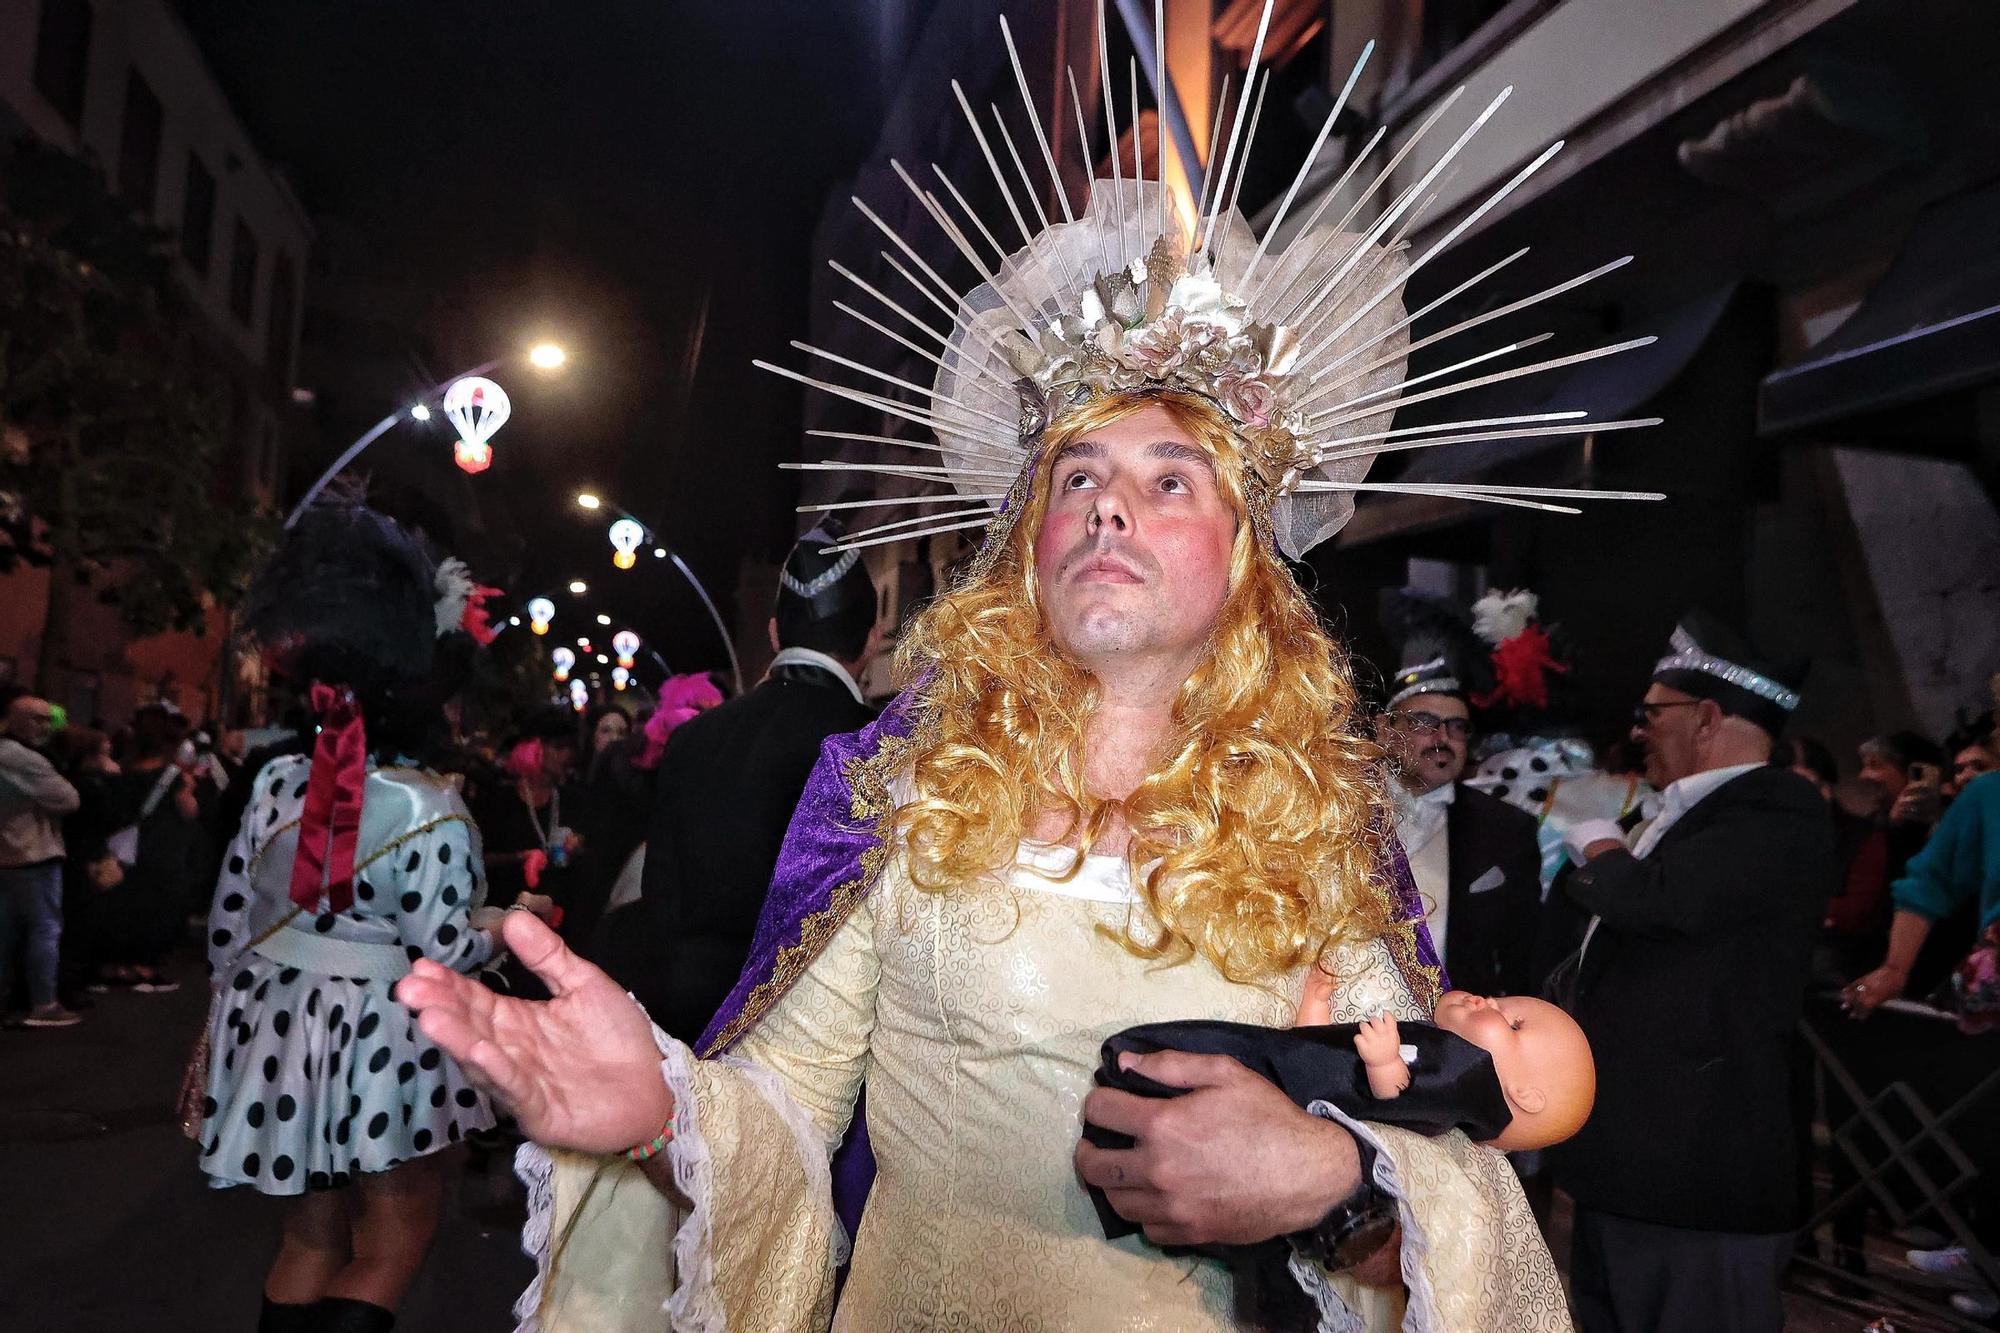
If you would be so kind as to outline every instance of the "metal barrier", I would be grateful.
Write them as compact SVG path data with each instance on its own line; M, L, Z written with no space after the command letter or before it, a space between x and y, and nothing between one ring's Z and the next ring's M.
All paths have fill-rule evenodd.
M1846 1161L1857 1177L1851 1185L1835 1192L1805 1223L1805 1234L1815 1234L1858 1204L1872 1198L1897 1228L1921 1222L1947 1234L1947 1244L1964 1246L1974 1268L1994 1294L2000 1295L2000 1260L1982 1244L1960 1209L1965 1192L1981 1174L1978 1166L1949 1131L1951 1126L1990 1098L2000 1107L2000 1062L1946 1107L1936 1110L1903 1078L1894 1078L1872 1094L1864 1088L1810 1019L1799 1025L1814 1065L1816 1100L1826 1116L1830 1150ZM1796 1262L1879 1297L1884 1302L1936 1320L1950 1328L1977 1331L1991 1326L1914 1295L1908 1282L1845 1270L1802 1252ZM1898 1000L1881 1005L1881 1010L1929 1021L1955 1022L1955 1015L1912 1001ZM1853 1113L1835 1125L1830 1100L1825 1094L1829 1081L1845 1098ZM1984 1133L2000 1134L1995 1118L1986 1119ZM1898 1127L1898 1119L1916 1125L1913 1133ZM1913 1194L1919 1200L1913 1207L1905 1201ZM1932 1170L1941 1157L1943 1169Z

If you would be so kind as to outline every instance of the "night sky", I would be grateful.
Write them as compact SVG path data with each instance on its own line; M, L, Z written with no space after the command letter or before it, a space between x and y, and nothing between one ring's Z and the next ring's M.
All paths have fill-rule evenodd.
M520 368L498 373L516 401L489 472L469 481L449 465L449 430L404 426L370 452L377 501L467 556L480 574L524 597L584 576L601 592L594 605L656 640L677 671L721 665L711 627L664 560L616 575L600 518L587 522L568 497L586 485L634 509L689 560L730 616L741 556L779 557L792 536L792 484L775 462L798 455L798 392L750 367L750 357L779 355L806 327L810 240L829 187L849 175L874 140L880 112L875 31L882 6L852 0L743 4L619 0L613 3L529 3L182 0L186 20L261 149L289 175L321 232L300 381L319 393L314 424L322 441L294 458L294 494L344 442L430 381L551 336L573 351L572 372L543 385Z

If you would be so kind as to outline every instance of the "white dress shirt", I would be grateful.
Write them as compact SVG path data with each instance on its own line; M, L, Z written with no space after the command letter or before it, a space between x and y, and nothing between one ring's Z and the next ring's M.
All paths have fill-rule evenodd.
M1396 832L1405 852L1426 913L1425 921L1440 959L1444 956L1449 908L1449 841L1447 824L1450 807L1455 803L1456 783L1445 783L1421 795L1411 793L1399 782L1391 787L1396 813Z

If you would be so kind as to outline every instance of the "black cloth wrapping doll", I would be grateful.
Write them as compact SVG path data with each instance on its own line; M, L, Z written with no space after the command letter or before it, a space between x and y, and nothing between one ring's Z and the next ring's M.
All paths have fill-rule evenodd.
M1302 1108L1323 1100L1357 1119L1387 1124L1432 1137L1458 1127L1475 1141L1488 1141L1504 1132L1513 1118L1489 1053L1464 1039L1427 1023L1405 1021L1398 1023L1399 1040L1412 1078L1396 1098L1376 1098L1369 1086L1365 1067L1354 1045L1357 1023L1278 1028L1210 1020L1185 1020L1140 1025L1118 1032L1103 1043L1096 1084L1148 1097L1175 1097L1184 1092L1119 1067L1119 1056L1169 1050L1229 1056L1277 1086ZM1100 1188L1089 1189L1107 1238L1131 1235L1141 1229L1115 1212ZM1101 1148L1131 1148L1131 1137L1085 1122L1084 1138ZM1201 1247L1201 1252L1226 1257L1241 1247Z

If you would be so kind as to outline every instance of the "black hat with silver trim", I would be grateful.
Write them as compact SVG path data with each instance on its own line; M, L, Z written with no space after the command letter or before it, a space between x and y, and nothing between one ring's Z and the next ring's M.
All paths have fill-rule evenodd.
M1751 721L1776 738L1801 700L1799 691L1810 665L1803 659L1780 660L1760 655L1744 636L1698 609L1684 616L1670 638L1670 652L1655 664L1652 681L1697 698L1715 701L1725 713Z
M834 550L848 535L840 521L828 516L793 545L780 572L777 613L781 623L790 619L815 622L865 614L872 623L877 603L876 590L858 549Z
M1384 708L1390 711L1409 699L1428 694L1450 695L1470 704L1471 695L1491 687L1491 669L1486 646L1474 632L1470 613L1450 598L1407 588L1383 592L1381 599L1381 619L1385 630L1398 646L1400 666L1387 678Z

